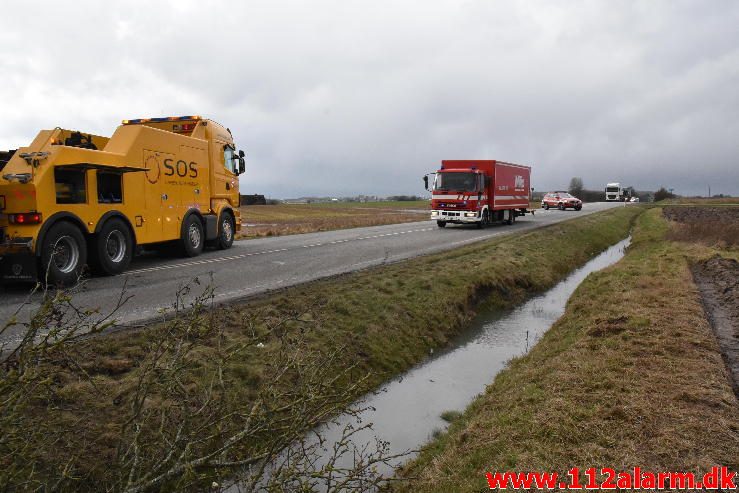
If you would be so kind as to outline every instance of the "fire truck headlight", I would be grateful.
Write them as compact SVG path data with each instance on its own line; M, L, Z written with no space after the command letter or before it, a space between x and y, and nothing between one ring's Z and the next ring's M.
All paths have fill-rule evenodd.
M432 217L438 216L438 211L432 211L431 214Z
M467 212L469 213L465 213L465 217L476 217L477 215L477 213L471 212Z

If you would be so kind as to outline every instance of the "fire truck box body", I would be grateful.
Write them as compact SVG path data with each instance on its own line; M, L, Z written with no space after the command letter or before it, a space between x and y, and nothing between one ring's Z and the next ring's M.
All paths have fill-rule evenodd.
M528 213L531 167L494 160L443 160L441 169L436 172L432 191L431 216L441 228L448 223L475 224L481 227L497 221L504 221L510 224L514 222L516 217Z
M244 171L243 152L237 153L230 131L216 122L198 117L171 117L123 121L110 138L59 129L41 131L29 146L5 153L0 165L0 273L3 280L45 280L53 283L72 284L85 263L102 274L118 274L128 265L136 246L167 242L178 242L187 256L199 255L205 242L227 249L240 227L238 174Z

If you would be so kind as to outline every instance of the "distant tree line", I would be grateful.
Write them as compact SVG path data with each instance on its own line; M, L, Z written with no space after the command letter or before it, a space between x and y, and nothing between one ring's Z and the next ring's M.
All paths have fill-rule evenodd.
M654 193L654 199L655 201L659 201L668 199L672 199L676 197L676 195L670 191L669 191L663 187L662 187Z
M414 195L398 195L394 196L388 196L387 199L389 201L418 201L425 200L423 197Z
M585 188L583 179L579 177L573 177L570 181L567 191L574 196L578 197L585 202L597 202L605 200L605 186L601 189L594 190ZM654 194L650 191L641 191L637 190L632 186L623 187L625 197L637 197L642 201L652 201ZM563 189L557 190L546 190L534 191L532 194L532 201L537 202L541 200L546 193L554 191L563 191Z

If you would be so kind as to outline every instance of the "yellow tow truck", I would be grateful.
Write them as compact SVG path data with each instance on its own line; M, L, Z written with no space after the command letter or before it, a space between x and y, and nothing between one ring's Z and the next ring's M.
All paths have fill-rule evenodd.
M214 121L195 116L124 120L110 138L57 128L41 131L29 146L0 153L0 279L5 281L38 280L51 284L70 285L77 282L87 264L95 274L113 275L124 272L138 246L172 243L186 256L198 256L206 244L223 249L229 248L241 226L239 208L239 175L245 171L244 151L237 151L230 130Z

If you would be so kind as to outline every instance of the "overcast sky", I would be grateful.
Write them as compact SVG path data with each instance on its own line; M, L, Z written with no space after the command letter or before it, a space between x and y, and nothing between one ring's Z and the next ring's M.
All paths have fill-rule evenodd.
M202 114L231 128L239 147L247 151L247 172L241 179L242 193L262 193L272 197L416 194L424 192L420 176L438 168L441 159L496 159L532 165L532 185L539 190L564 188L573 176L582 177L587 188L602 189L608 180L651 190L663 185L684 194L726 193L739 194L739 1L594 1L379 1L141 1L44 2L3 0L3 26L0 30L0 150L27 145L39 130L59 126L109 136L123 118Z

